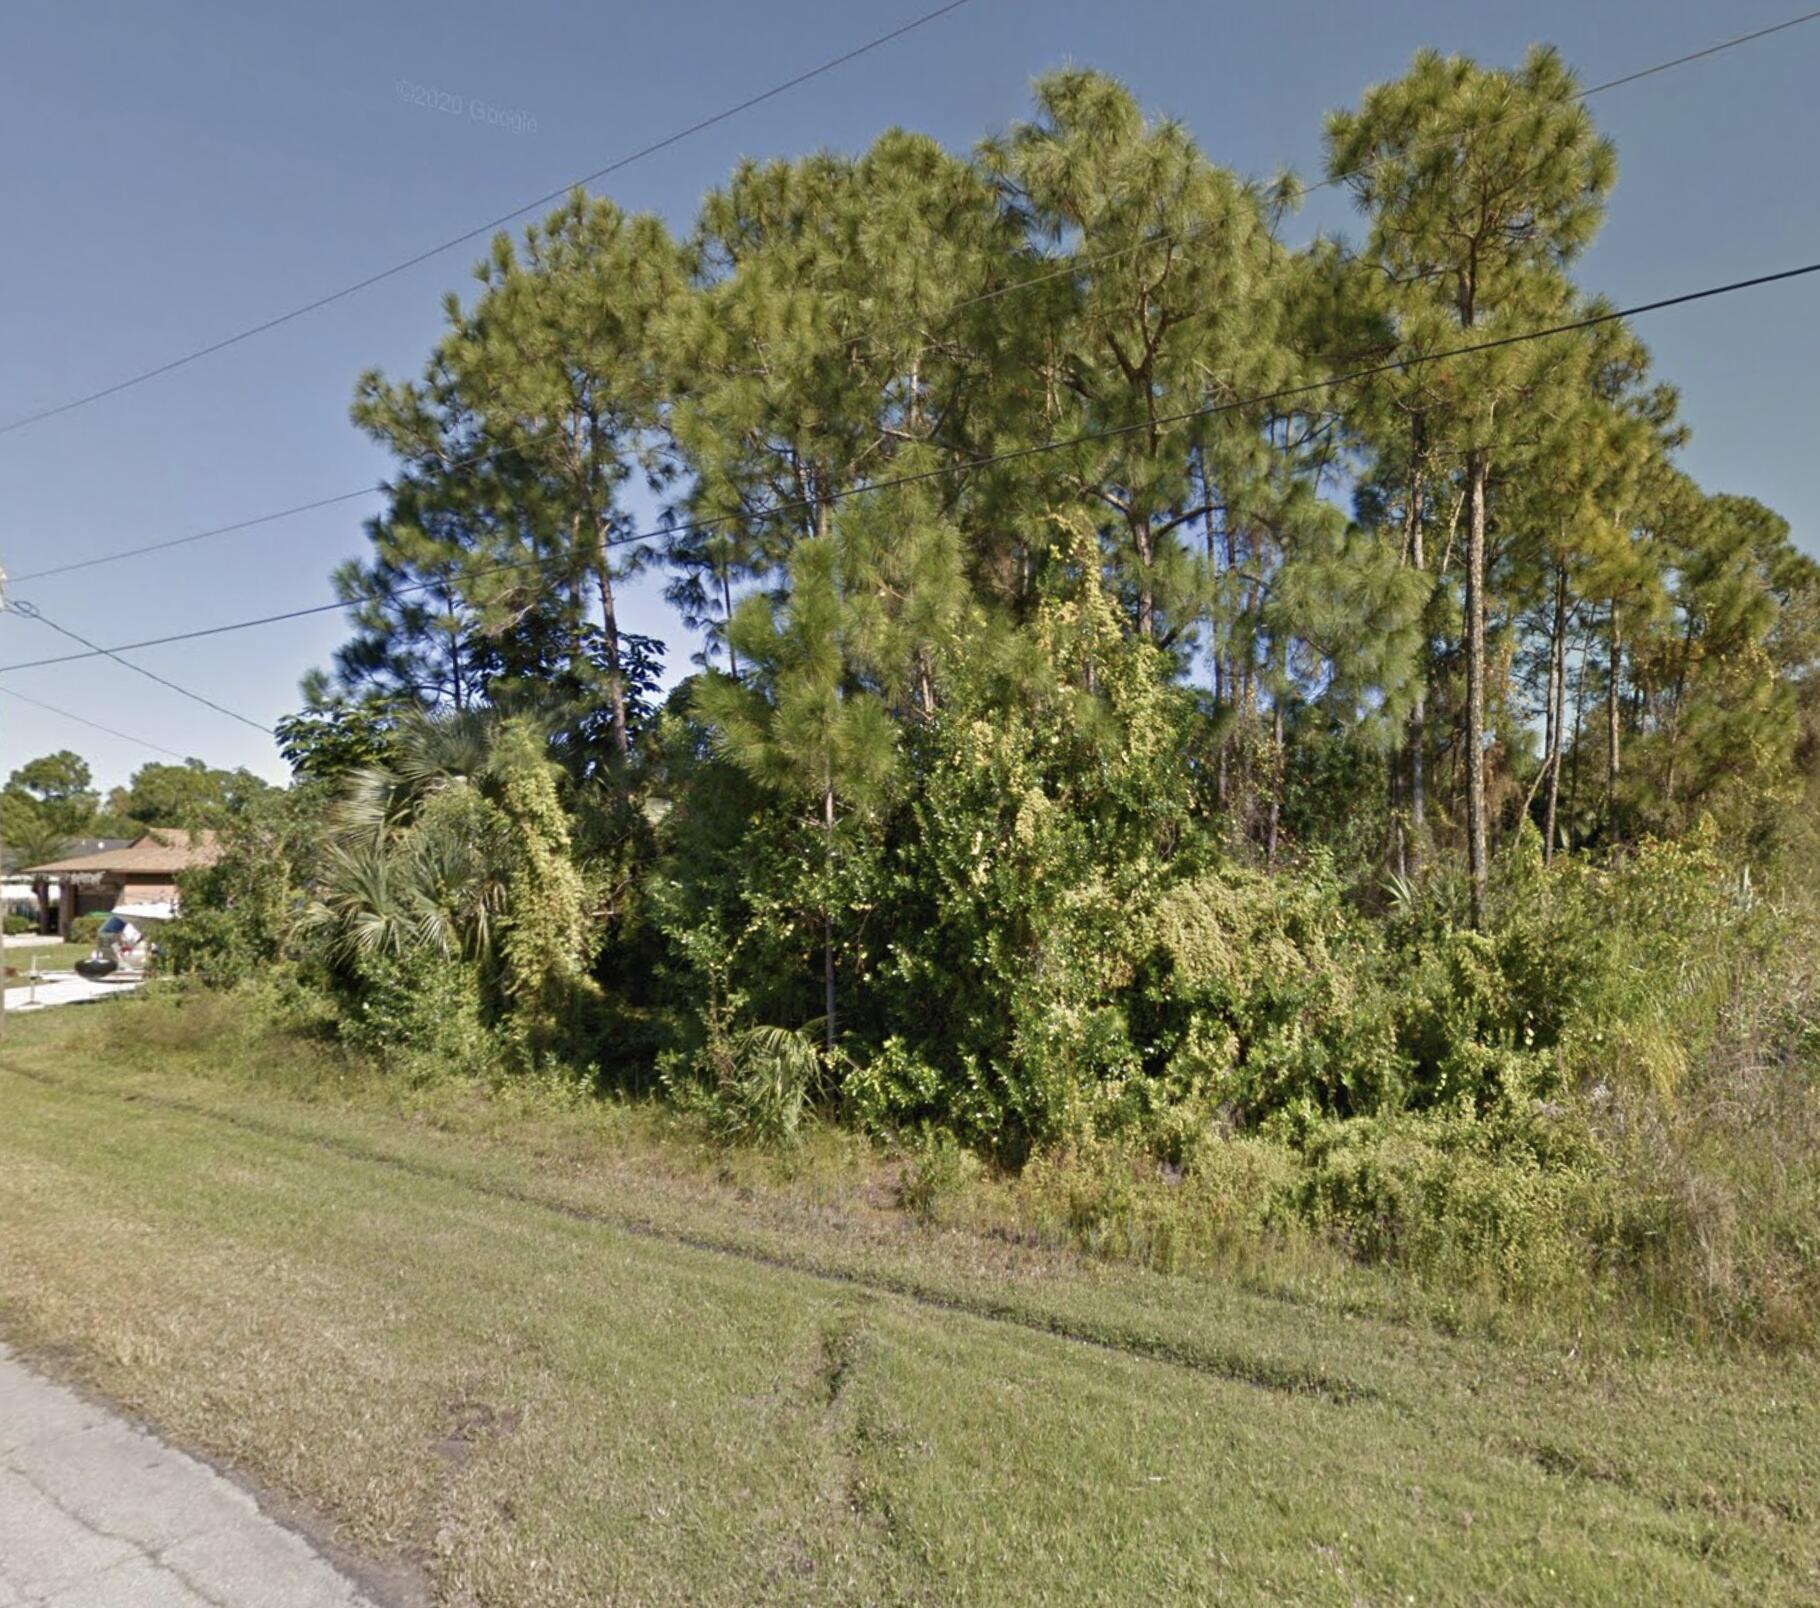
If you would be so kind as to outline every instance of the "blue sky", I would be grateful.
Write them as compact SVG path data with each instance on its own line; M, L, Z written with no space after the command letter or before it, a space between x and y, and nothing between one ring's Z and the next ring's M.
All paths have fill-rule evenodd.
M0 203L13 244L0 261L0 422L98 387L387 266L908 19L933 1L852 6L825 0L577 7L539 1L289 5L193 0L179 9L115 0L10 9L0 33L6 75ZM1798 1L1536 0L1521 7L1422 0L1218 5L1171 0L974 0L948 19L617 174L606 186L627 207L658 209L680 228L737 157L860 148L893 123L926 129L958 149L1027 111L1030 79L1069 60L1117 73L1153 111L1183 118L1213 158L1255 175L1318 166L1321 114L1401 69L1423 43L1508 63L1534 40L1554 41L1592 82L1794 15ZM347 422L347 400L363 367L415 373L438 333L442 292L465 288L477 247L463 247L313 316L95 405L0 438L0 563L12 574L177 535L372 483L386 462ZM1594 115L1619 144L1621 182L1582 281L1625 304L1820 258L1820 220L1808 163L1820 132L1820 21L1593 100ZM1786 514L1809 551L1820 551L1813 374L1820 369L1820 282L1811 280L1657 315L1641 325L1695 432L1685 463L1706 486L1757 495ZM100 642L123 642L326 601L328 570L363 545L357 502L175 551L16 587L50 617ZM283 778L283 763L261 735L105 661L7 674L3 685L178 752ZM145 665L264 722L294 707L299 674L326 661L341 628L335 615L143 652ZM39 752L74 746L110 785L156 753L0 698L0 775ZM54 653L68 646L39 623L0 617L0 664ZM651 582L628 600L629 626L672 640L672 669L689 657ZM483 102L508 120L493 124L410 104L401 82ZM1341 202L1328 196L1303 215L1300 232L1351 226Z

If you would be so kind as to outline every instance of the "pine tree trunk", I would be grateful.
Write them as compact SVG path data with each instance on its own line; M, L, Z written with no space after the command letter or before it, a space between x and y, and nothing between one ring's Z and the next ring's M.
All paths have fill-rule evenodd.
M1408 849L1403 788L1403 764L1394 746L1389 753L1387 767L1387 802L1389 821L1389 829L1386 853L1390 869L1398 876L1408 876Z
M1582 742L1584 718L1585 685L1591 635L1582 645L1575 680L1575 702L1573 728L1570 746L1571 753L1568 798L1568 812L1570 820L1576 817L1580 785Z
M1407 740L1409 832L1408 868L1415 871L1421 870L1425 824L1425 786L1426 698L1429 667L1425 603L1424 608L1424 628L1418 668L1418 687L1410 717ZM1423 479L1420 468L1412 469L1407 548L1412 566L1419 574L1425 571L1423 508ZM1419 454L1422 438L1421 427L1418 420L1416 440Z
M449 670L451 685L451 697L453 706L458 713L464 708L464 693L460 646L460 631L458 621L455 629L451 630L449 637ZM446 584L442 593L442 602L452 621L456 620L456 604Z
M1420 873L1424 859L1426 799L1425 751L1426 741L1426 682L1418 690L1410 719L1409 744L1409 773L1410 867L1412 872Z
M1615 835L1616 825L1617 791L1621 768L1621 687L1622 637L1619 605L1614 599L1610 612L1607 703L1607 731L1608 749L1606 807L1608 832Z
M1690 610L1683 637L1682 647L1670 703L1668 754L1663 788L1664 804L1672 810L1676 792L1683 703L1685 695L1695 629L1695 617Z
M608 678L607 687L616 754L622 762L629 758L629 732L626 697L606 526L603 522L599 527L598 583L601 595L603 636L608 662Z
M737 681L739 674L737 656L731 637L730 625L733 608L729 578L725 564L718 566L718 574L721 585L723 605L723 618L726 623L727 638L726 643L730 676Z
M1148 520L1140 520L1134 525L1133 532L1140 568L1137 627L1140 635L1149 640L1155 633L1155 606L1153 581L1154 541Z
M603 640L608 662L607 692L616 754L622 764L629 756L629 736L624 681L613 589L609 515L610 493L602 494L598 454L600 450L600 420L591 405L575 420L572 444L580 487L572 517L571 536L578 580L584 582L589 564L583 550L584 519L592 526L592 567L600 593ZM586 667L581 665L580 685L587 685ZM585 595L585 584L577 589Z
M1483 450L1475 449L1468 458L1468 544L1466 572L1467 704L1466 734L1468 845L1473 927L1482 929L1487 919L1489 879L1485 753L1486 644L1485 583L1486 508L1485 503L1487 467Z
M832 907L824 904L824 1006L826 1047L831 1053L835 1047L836 1025L836 987ZM823 791L823 822L825 837L825 869L831 871L833 856L833 837L835 825L835 796L831 783Z
M1274 869L1278 846L1282 795L1285 783L1285 734L1280 691L1273 699L1272 731L1273 735L1272 783L1267 825L1266 852L1266 869Z
M1216 711L1223 709L1227 695L1228 676L1224 643L1221 639L1217 605L1210 597L1207 618L1214 706ZM1203 525L1208 573L1216 579L1220 571L1220 560L1213 506L1214 500L1203 457L1200 461L1200 479L1203 502ZM1216 759L1216 802L1222 810L1226 807L1228 788L1228 741L1222 738ZM1217 581L1211 596L1217 596Z
M1550 665L1549 700L1550 705L1548 766L1549 774L1545 813L1544 864L1551 865L1555 848L1562 753L1564 748L1566 657L1566 579L1564 571L1558 571L1557 578Z

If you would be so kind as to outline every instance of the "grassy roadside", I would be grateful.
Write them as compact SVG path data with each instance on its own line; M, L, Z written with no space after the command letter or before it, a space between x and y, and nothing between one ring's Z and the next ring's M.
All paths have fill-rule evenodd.
M194 1044L158 1043L161 1017L123 1004L31 1023L0 1056L0 1326L15 1342L68 1349L87 1378L177 1434L327 1512L356 1548L420 1557L447 1602L1157 1599L1454 1600L1810 1599L1820 1588L1820 1372L1807 1360L1670 1352L1634 1358L1449 1337L1311 1290L1296 1295L1094 1264L1008 1236L918 1228L868 1201L832 1160L782 1190L757 1177L660 1168L555 1116L527 1122L475 1102L464 1123L403 1120L364 1093L274 1066L264 1085L206 1075Z

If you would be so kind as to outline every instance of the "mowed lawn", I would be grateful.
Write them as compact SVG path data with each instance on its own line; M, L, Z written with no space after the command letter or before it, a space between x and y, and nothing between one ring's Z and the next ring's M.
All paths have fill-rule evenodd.
M91 1052L107 1005L77 1025L15 1023L0 1056L0 1335L129 1406L178 1441L218 1457L317 1511L350 1548L418 1566L434 1599L447 1603L1304 1601L1341 1603L1814 1601L1820 1594L1820 1372L1810 1360L1682 1352L1635 1361L1461 1339L1224 1285L1087 1264L1058 1253L702 1184L668 1187L610 1157L463 1136L357 1105L301 1099Z
M16 975L7 977L5 985L8 989L29 988L31 971L35 961L39 973L68 972L79 962L93 953L94 945L84 943L58 943L42 945L9 947L5 952L5 966Z

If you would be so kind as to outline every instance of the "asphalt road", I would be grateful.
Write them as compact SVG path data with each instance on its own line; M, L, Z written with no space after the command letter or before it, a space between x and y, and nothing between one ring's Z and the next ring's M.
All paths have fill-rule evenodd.
M0 1345L0 1608L342 1608L373 1608L372 1602L305 1540L268 1517L249 1494L202 1463L170 1448L118 1416L33 1373Z

